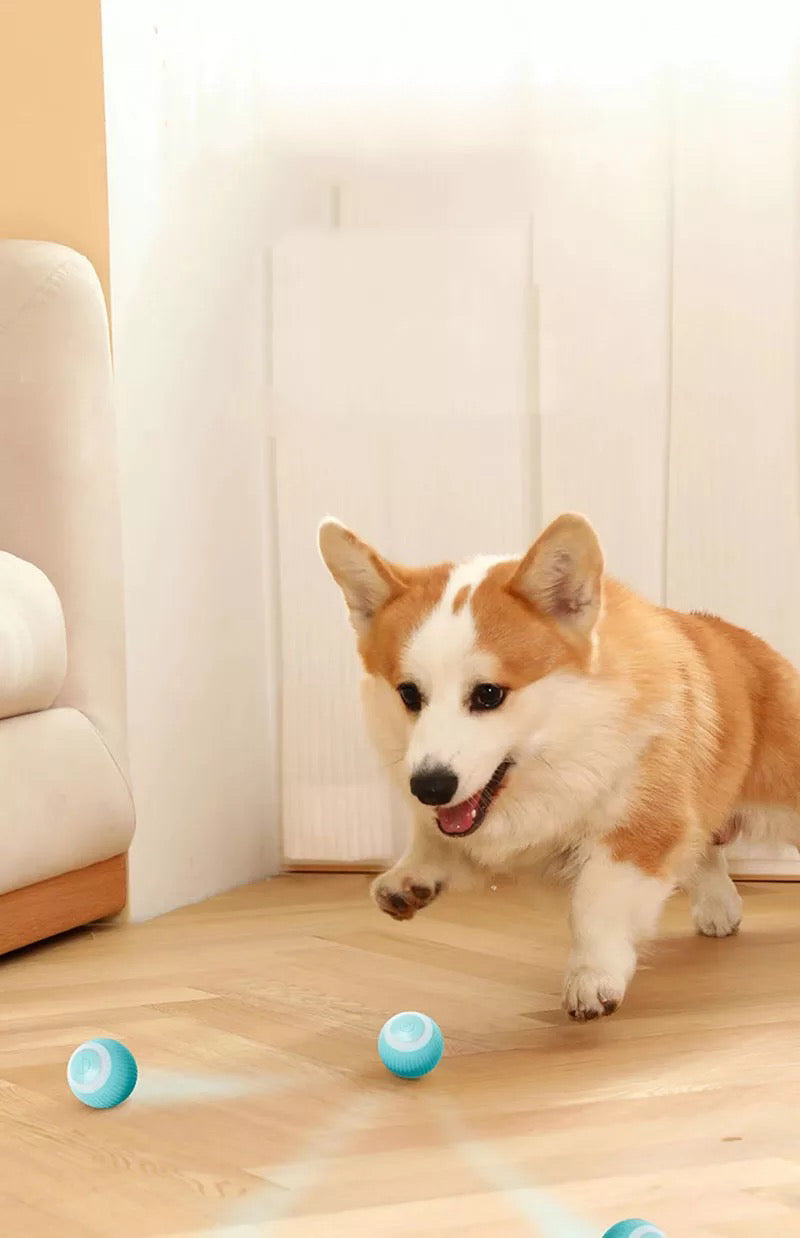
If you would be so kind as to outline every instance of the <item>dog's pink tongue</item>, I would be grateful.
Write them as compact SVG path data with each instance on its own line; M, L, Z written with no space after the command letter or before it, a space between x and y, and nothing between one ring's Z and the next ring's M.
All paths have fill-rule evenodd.
M437 810L437 822L444 833L453 835L462 834L469 830L475 819L474 815L480 796L480 792L469 799L456 805L441 807Z

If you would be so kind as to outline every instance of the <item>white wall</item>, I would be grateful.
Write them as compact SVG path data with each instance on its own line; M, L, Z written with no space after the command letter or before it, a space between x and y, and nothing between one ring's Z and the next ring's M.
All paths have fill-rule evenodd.
M142 918L275 871L278 854L279 799L276 772L278 670L274 654L270 464L263 430L264 252L277 197L266 160L256 48L229 5L173 0L109 0L103 6L109 177L113 328L118 397L129 670L130 750L139 823L131 857L131 912ZM303 220L304 204L293 200L293 217Z

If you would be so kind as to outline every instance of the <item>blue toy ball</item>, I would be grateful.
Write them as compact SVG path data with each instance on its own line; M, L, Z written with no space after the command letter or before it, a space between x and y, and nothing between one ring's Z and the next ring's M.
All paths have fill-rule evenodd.
M422 1077L434 1069L442 1057L444 1046L444 1040L440 1029L434 1020L427 1015L412 1011L397 1013L385 1023L378 1037L378 1052L383 1063L389 1071L399 1077L413 1079Z
M108 1038L100 1038L82 1043L73 1051L67 1066L67 1080L72 1093L85 1105L98 1109L106 1109L114 1107L126 1100L134 1090L138 1076L138 1068L133 1054L121 1042Z
M604 1233L603 1238L665 1238L663 1231L651 1223L638 1219L629 1219L617 1223Z

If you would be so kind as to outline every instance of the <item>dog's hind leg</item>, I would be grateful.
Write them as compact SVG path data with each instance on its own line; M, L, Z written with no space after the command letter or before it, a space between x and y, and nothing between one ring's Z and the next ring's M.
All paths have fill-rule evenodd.
M737 933L740 924L742 912L742 900L728 872L724 846L711 846L703 855L692 875L684 884L691 899L693 920L698 932L704 936L723 937Z

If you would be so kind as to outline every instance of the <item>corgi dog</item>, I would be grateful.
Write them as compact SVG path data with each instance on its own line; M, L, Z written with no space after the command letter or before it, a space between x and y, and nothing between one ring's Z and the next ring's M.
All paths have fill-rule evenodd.
M761 639L712 615L679 613L650 603L605 574L602 548L590 523L580 515L564 514L547 527L522 558L476 558L467 562L412 569L391 563L331 518L320 525L319 546L324 562L344 594L365 674L363 695L369 729L383 760L407 797L413 827L406 854L372 885L377 907L398 920L409 919L449 888L466 888L484 877L535 865L558 870L570 881L572 944L564 986L564 1008L578 1022L611 1014L618 1008L635 971L638 947L654 935L664 902L678 886L689 892L697 931L718 938L738 931L741 899L726 870L725 847L734 837L768 833L775 840L800 842L800 675Z

